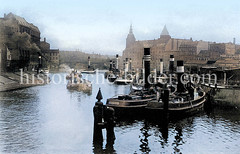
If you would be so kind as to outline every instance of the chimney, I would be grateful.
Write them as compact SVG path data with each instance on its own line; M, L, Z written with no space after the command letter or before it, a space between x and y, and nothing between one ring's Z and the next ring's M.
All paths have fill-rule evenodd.
M114 60L112 65L113 69L116 69L116 65Z
M169 74L175 73L174 72L174 55L170 55L169 68Z
M129 69L131 72L132 68L132 61L130 57L129 64Z
M128 58L126 58L125 65L125 72L128 72L129 70L129 65Z
M116 58L116 70L118 70L118 57L119 57L117 53Z
M88 68L90 68L90 56L88 56Z
M182 82L181 83L181 78L184 73L184 67L183 62L184 61L181 60L177 61L177 71L176 69L178 82L177 87L177 92L181 93L186 91L186 90Z
M160 74L163 74L163 59L160 59Z
M110 66L109 71L112 71L113 65L113 63L111 59L110 62Z
M144 67L145 73L144 74L144 78L145 82L144 80L145 85L144 86L145 88L149 88L150 84L149 83L148 78L150 74L150 63L151 61L150 48L144 48Z
M4 13L4 18L6 18L6 13Z
M233 38L233 44L237 43L236 42L236 38Z
M46 42L46 38L44 36L44 42Z

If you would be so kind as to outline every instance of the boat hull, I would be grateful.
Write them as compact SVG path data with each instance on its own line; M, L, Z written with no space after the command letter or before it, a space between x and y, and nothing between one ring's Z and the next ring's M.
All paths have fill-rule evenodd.
M92 86L88 84L84 83L80 83L76 84L69 84L67 85L67 89L72 90L74 90L86 92L91 92L92 90Z
M147 107L146 108L147 115L151 117L163 117L167 115L167 116L174 117L181 117L190 116L197 113L198 112L203 110L204 104L206 101L205 94L199 98L195 100L188 101L181 103L169 103L169 107L167 111L165 109L164 111L163 103L159 103L155 101L149 102Z
M133 80L118 80L118 79L114 81L115 84L120 85L127 85L133 82L131 81Z
M152 100L151 99L133 100L124 100L108 99L107 102L106 106L114 108L115 112L115 116L118 118L138 116L143 116L145 111L145 107L146 107L148 102Z
M95 74L97 72L95 71L81 71L81 73L88 74Z
M108 78L109 82L114 82L117 78L110 77Z

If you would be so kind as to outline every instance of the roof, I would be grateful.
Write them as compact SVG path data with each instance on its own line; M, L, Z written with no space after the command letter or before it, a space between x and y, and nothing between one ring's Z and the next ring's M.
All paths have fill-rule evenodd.
M166 25L165 25L161 33L161 36L165 35L169 35L169 33L167 29Z
M227 58L225 59L220 59L216 61L216 64L224 65L225 64L239 64L239 60Z
M190 64L188 65L197 64L203 65L207 63L207 61L205 60L188 60L184 63L187 65Z
M12 13L10 13L5 17L8 18L12 18L16 19L16 20L18 23L19 24L32 29L37 31L40 32L38 28L39 27L34 26L32 23L28 23L25 19Z

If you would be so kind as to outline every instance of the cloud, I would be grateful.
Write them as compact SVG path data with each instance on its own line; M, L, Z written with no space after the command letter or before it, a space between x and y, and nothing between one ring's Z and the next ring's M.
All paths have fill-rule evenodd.
M125 47L125 40L129 30L130 23L133 23L133 31L137 40L147 40L159 38L162 28L166 24L171 36L175 38L188 38L192 37L195 40L201 40L221 42L227 42L232 41L232 37L236 37L238 42L240 20L237 20L240 15L238 7L240 2L232 2L218 1L214 0L210 2L208 1L202 1L194 2L185 0L180 2L175 0L166 2L164 1L156 1L134 0L128 1L124 0L108 1L110 0L95 1L91 0L87 1L81 1L73 0L67 1L63 0L59 1L48 1L44 0L35 2L29 0L19 1L8 1L1 3L0 10L0 14L11 12L23 17L28 21L38 26L41 32L41 38L46 37L51 44L52 48L58 48L61 50L74 50L78 49L89 52L104 53L112 54L121 53Z

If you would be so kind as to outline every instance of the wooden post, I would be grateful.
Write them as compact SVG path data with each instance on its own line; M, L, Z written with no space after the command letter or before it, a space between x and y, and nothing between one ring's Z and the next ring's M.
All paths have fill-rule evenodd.
M106 123L106 128L107 138L107 142L111 142L110 143L114 141L115 140L114 127L114 116L115 112L113 108L111 107L106 107L104 111L104 120Z
M102 128L101 124L103 123L102 118L103 120L103 103L101 102L102 96L100 88L99 89L96 99L97 97L98 101L95 104L94 109L93 107L94 119L94 129L93 142L99 142L99 143L103 142Z

